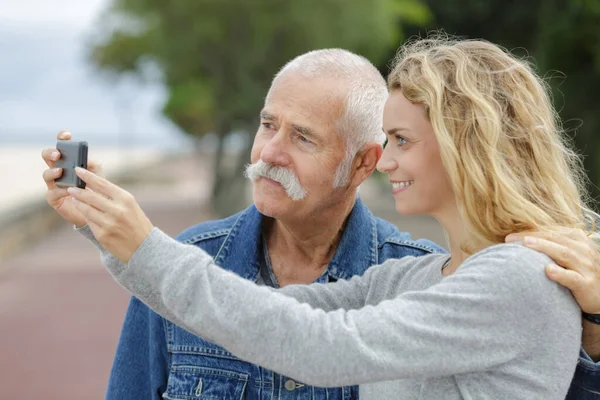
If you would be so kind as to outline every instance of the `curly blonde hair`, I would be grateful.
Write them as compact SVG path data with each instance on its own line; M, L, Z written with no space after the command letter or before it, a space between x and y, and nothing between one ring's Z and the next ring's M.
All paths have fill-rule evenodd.
M463 243L463 249L469 253L490 245L503 242L506 234L531 230L552 230L567 227L585 230L594 227L598 216L585 204L590 201L585 188L586 178L580 157L574 152L563 133L558 115L553 106L547 84L534 73L529 63L516 57L494 44L481 40L459 40L439 33L427 38L414 40L402 47L394 60L388 82L389 90L400 90L409 101L424 105L440 146L441 158L450 178L459 209L471 235L468 243Z

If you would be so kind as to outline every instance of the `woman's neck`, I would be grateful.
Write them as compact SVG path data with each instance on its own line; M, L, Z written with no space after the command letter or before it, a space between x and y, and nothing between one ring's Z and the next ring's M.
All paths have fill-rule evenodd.
M456 207L453 207L433 215L443 227L447 235L451 259L449 264L444 268L442 273L446 276L453 274L460 265L470 255L464 252L461 247L469 239L463 219L460 217L460 213Z

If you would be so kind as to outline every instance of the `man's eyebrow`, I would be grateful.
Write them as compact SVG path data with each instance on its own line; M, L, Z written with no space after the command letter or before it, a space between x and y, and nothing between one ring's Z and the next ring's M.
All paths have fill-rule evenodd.
M270 120L276 120L276 117L268 112L263 110L263 111L260 112L260 117L261 119Z
M310 137L316 138L316 136L314 132L310 129L305 127L294 124L292 124L292 127L303 135Z

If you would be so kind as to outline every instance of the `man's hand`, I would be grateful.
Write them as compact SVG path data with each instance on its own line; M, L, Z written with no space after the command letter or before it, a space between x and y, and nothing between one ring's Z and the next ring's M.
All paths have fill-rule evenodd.
M544 253L554 260L556 264L549 264L546 268L546 275L554 281L570 289L574 297L583 311L590 314L600 314L600 252L597 245L580 229L566 229L558 232L532 232L508 235L505 241L522 241L528 247ZM597 362L600 358L600 325L594 324L584 319L583 323L582 344L585 351Z
M43 172L42 176L47 186L47 191L45 195L46 200L50 206L56 210L65 220L79 227L85 225L85 219L82 214L78 211L71 200L66 188L57 187L54 181L62 175L62 168L55 168L56 161L60 159L60 154L56 148L47 148L42 151L42 157L49 168ZM103 177L103 170L99 163L92 160L88 160L88 169ZM60 131L57 135L57 140L71 140L71 133L66 131Z
M570 289L582 310L587 313L594 314L600 314L600 252L597 245L580 229L566 229L561 231L549 232L531 232L507 235L506 241L521 241L528 247L546 254L557 264L549 264L546 268L546 275L554 281Z
M102 246L124 263L128 263L133 254L147 237L153 228L152 224L131 194L102 177L97 175L90 171L77 167L74 172L86 183L86 190L75 188L67 188L68 193L72 196L75 207L81 214L92 231L95 237Z

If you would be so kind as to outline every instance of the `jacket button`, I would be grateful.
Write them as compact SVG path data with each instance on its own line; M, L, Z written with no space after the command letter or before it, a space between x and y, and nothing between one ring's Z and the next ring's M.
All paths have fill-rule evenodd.
M296 389L296 383L294 380L288 379L284 384L285 389L289 391L292 391Z

